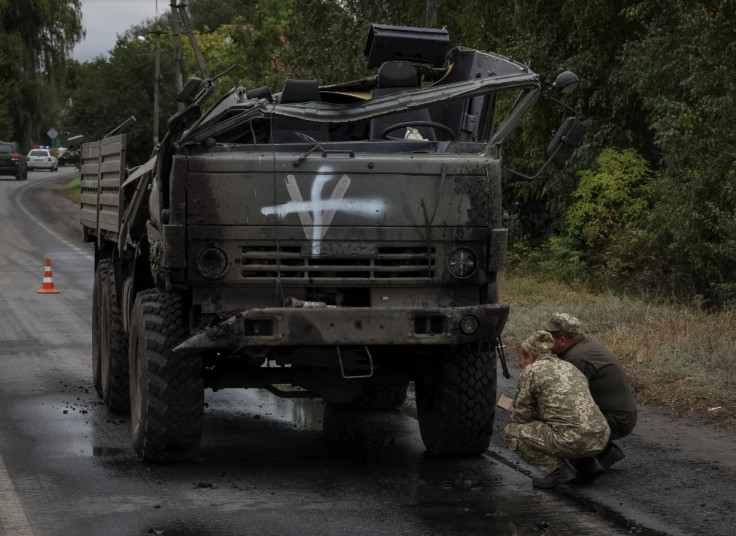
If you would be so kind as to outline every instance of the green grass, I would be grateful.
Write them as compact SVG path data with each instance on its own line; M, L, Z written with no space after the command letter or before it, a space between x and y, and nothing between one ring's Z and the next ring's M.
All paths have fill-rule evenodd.
M641 404L670 406L681 416L697 414L726 428L736 429L736 388L736 307L708 313L696 304L649 303L640 299L610 294L592 294L584 289L556 281L528 275L521 276L505 273L500 281L501 301L511 306L511 313L503 336L507 345L513 347L542 325L554 311L570 312L582 321L584 333L604 344L620 357Z
M77 177L65 185L61 189L61 194L72 201L76 204L79 204L80 198L81 178Z

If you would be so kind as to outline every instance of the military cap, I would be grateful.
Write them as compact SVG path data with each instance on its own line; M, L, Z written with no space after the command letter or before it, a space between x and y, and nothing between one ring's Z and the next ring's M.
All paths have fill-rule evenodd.
M547 331L538 331L528 337L522 342L521 346L525 353L536 358L540 356L551 352L551 350L554 345L554 340L551 334Z
M549 320L544 327L545 331L554 332L579 333L581 324L577 318L567 313L555 312Z

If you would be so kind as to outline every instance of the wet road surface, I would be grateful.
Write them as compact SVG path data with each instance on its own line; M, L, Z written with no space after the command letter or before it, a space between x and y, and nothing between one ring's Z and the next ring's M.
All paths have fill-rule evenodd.
M91 382L91 298L93 255L91 248L81 242L77 214L53 209L64 200L41 193L43 183L66 182L74 173L71 167L57 173L30 172L28 182L0 181L0 379L0 535L77 535L410 534L512 534L583 535L618 534L678 534L636 512L624 515L589 500L581 489L548 492L531 489L529 472L496 443L486 456L455 460L427 457L411 407L402 412L359 412L324 405L320 400L283 400L261 390L206 392L205 427L200 455L193 463L169 465L140 464L130 444L130 417L110 413L98 399ZM51 259L56 295L39 295L46 257Z

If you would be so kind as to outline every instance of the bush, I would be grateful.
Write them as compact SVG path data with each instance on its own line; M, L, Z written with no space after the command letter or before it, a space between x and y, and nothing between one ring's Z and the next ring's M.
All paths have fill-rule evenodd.
M542 272L565 281L583 283L592 287L609 287L630 288L648 292L660 290L662 278L653 254L652 237L647 228L652 210L655 187L659 178L649 168L645 159L633 149L619 150L609 148L603 151L596 160L596 169L578 172L579 182L573 194L574 201L565 211L563 232L535 250L526 245L516 244L511 248L510 265L518 269L524 267Z
M564 218L567 234L577 240L585 253L583 260L590 268L598 268L614 280L646 265L649 252L649 238L646 231L648 215L652 205L652 194L655 183L655 177L644 158L632 149L623 150L605 149L596 160L597 169L579 172L580 181L574 195L577 200L568 209Z

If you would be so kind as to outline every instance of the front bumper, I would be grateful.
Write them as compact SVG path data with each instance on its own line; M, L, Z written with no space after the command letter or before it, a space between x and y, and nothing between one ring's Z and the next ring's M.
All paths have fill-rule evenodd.
M209 327L181 343L174 351L208 350L225 351L243 347L367 345L456 345L484 341L493 341L501 332L508 317L509 309L508 305L487 304L475 306L442 308L422 308L402 307L392 308L308 307L289 307L254 309L240 312L220 323ZM477 329L472 333L464 333L461 329L461 321L470 315L477 320Z

